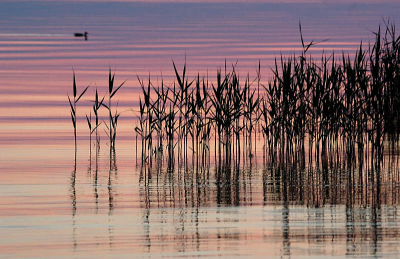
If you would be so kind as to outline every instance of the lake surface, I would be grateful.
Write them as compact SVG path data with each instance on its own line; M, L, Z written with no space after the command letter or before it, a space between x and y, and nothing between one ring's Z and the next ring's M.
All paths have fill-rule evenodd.
M328 187L314 174L306 173L319 170L318 166L312 165L300 172L308 175L303 182L295 183L277 173L277 169L264 164L260 144L252 162L242 163L232 176L235 181L225 183L217 179L221 169L213 163L205 168L190 164L178 165L172 173L164 166L142 167L136 153L134 128L140 92L137 76L145 80L150 75L153 81L173 83L173 60L181 71L186 60L189 78L208 75L213 82L218 68L236 64L240 75L254 77L260 60L262 80L265 84L271 76L270 69L280 55L298 55L301 50L299 27L300 21L305 42L322 42L309 49L315 59L320 58L321 51L354 54L361 41L366 45L374 40L374 31L388 19L399 24L400 3L396 1L375 2L371 1L294 3L260 2L238 3L158 3L82 1L0 1L0 232L0 258L94 258L222 257L319 258L366 258L398 257L400 246L400 187L398 159L386 159L383 168L385 177L378 195L375 186L349 186L346 180L347 165L329 167L333 176ZM107 136L102 125L100 153L90 155L88 131L84 116L90 112L96 87L101 96L107 92L109 67L116 73L116 85L128 80L115 97L119 102L119 111L123 112L119 123L115 157L110 160ZM78 121L78 151L75 165L73 132L67 96L72 94L73 71L75 71L79 93L89 84L89 89L77 107ZM73 33L89 31L88 41L73 37ZM361 174L369 174L366 165ZM288 173L290 168L279 168Z

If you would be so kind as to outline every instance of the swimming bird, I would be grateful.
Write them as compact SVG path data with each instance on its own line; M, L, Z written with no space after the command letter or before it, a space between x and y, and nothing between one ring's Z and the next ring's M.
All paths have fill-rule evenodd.
M85 31L85 33L75 33L74 36L77 37L84 37L86 41L87 39L88 32Z

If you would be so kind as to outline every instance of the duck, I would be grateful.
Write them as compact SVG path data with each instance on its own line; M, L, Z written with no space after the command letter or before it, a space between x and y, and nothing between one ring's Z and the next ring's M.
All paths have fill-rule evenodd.
M88 32L85 31L85 33L75 33L74 36L77 37L84 37L86 41L88 37L87 34L88 36Z

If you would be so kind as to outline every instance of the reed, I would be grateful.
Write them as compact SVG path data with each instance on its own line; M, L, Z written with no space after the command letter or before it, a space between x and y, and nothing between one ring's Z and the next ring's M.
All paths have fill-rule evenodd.
M100 136L98 132L98 129L101 123L101 121L99 124L99 111L103 104L105 96L100 100L99 97L97 88L96 87L95 95L95 99L93 102L93 111L95 115L95 127L94 129L96 133L96 145L97 153L100 148Z
M77 148L77 126L77 122L76 105L77 103L85 93L89 87L88 85L81 93L77 98L77 88L75 74L73 70L73 99L71 102L71 99L69 95L67 93L69 103L70 105L70 109L71 117L74 129L74 138L75 150L75 154L76 156Z
M112 109L112 99L119 89L125 84L126 80L120 84L117 88L114 89L114 85L115 73L113 75L111 72L111 68L109 69L108 86L108 95L109 99L108 106L103 103L101 104L104 106L108 109L109 113L109 125L105 124L107 127L109 131L108 135L109 139L110 151L114 149L115 147L115 143L117 126L118 118L120 115L116 110L114 115L113 116Z
M92 126L92 120L91 111L88 118L87 114L85 115L87 120L89 132L89 139L90 153L90 159L92 156L92 136L93 134L101 124L101 122L94 126L93 124Z

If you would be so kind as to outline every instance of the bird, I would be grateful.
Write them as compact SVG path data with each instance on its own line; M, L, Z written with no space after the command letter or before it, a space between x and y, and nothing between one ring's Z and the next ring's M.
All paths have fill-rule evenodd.
M86 41L88 37L87 34L88 36L88 32L85 31L85 33L75 33L74 36L77 37L84 37Z

